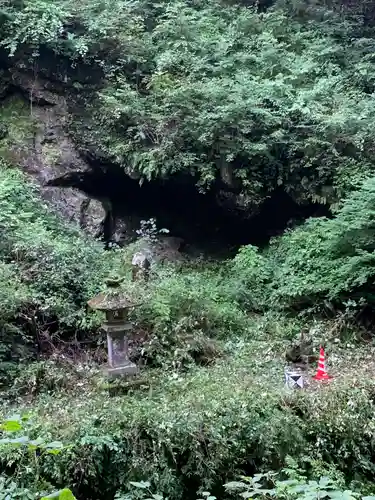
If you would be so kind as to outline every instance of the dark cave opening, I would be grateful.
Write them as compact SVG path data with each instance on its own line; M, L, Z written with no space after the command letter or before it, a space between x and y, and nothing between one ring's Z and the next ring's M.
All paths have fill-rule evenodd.
M196 247L209 254L219 254L228 255L242 245L251 244L262 247L268 243L271 237L281 234L285 229L299 223L309 217L330 215L327 207L314 203L299 206L283 189L277 189L267 198L256 214L251 215L225 207L218 202L217 195L218 190L214 188L203 195L199 192L192 177L177 176L164 180L155 180L141 184L123 173L123 170L112 165L96 164L92 162L92 171L88 173L73 173L53 181L53 185L75 187L85 192L90 197L109 200L112 208L111 218L115 220L132 217L145 220L156 219L158 228L167 228L171 236L176 236L183 239L186 247ZM103 239L108 243L111 239L111 231L107 228Z

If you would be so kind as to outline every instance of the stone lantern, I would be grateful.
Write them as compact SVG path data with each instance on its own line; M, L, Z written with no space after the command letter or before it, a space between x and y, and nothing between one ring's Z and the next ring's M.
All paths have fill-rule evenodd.
M106 318L102 327L107 335L108 357L108 376L113 377L136 374L138 370L136 365L130 361L129 357L128 340L128 333L132 329L132 325L128 318L129 309L137 305L130 302L120 290L121 280L116 278L106 279L107 291L99 294L88 302L88 306L92 309L104 312Z

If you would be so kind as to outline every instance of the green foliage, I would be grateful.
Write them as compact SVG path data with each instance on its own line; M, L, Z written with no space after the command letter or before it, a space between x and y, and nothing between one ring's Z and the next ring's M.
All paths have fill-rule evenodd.
M374 298L372 287L375 272L374 229L375 178L370 178L344 202L331 219L323 218L311 219L295 229L287 231L280 237L274 239L268 249L260 253L251 246L244 247L230 264L228 269L232 282L238 285L232 287L235 291L235 297L248 308L255 310L263 310L271 308L299 308L309 306L322 306L330 303L337 306L363 308L366 304L374 306Z
M317 500L322 498L354 500L360 497L358 493L348 490L340 491L334 481L326 477L321 477L318 481L314 480L307 481L306 477L301 476L294 478L283 480L275 479L276 474L268 473L264 474L258 474L253 477L243 477L242 481L227 483L225 486L228 491L239 491L242 498L252 498L256 497L265 499L274 498L278 500L284 499L293 500ZM273 488L268 488L262 487L261 480L273 483ZM368 499L373 497L362 497Z
M62 390L68 390L78 382L79 378L72 366L71 371L67 366L64 372L52 359L43 361L24 363L20 366L13 378L11 387L8 387L7 396L12 397L18 397L23 395L34 396L44 392L52 394Z
M138 482L130 481L129 484L131 488L131 491L125 494L119 493L115 495L115 500L131 500L135 499L139 500L148 498L150 500L164 500L163 495L157 494L152 493L151 485L149 481L144 481ZM201 497L197 500L217 500L216 496L212 496L209 492L202 492Z
M51 348L55 341L64 338L68 340L73 332L91 331L99 325L98 316L86 314L86 303L102 286L103 280L112 265L111 260L98 243L91 241L76 228L62 221L39 196L37 189L20 172L1 163L0 168L0 232L1 236L0 249L0 332L1 336L0 353L0 379L2 384L8 384L16 374L17 368L15 364L27 361L35 351L35 345L40 349L47 343Z
M261 203L268 193L281 186L299 201L310 200L333 204L373 171L372 125L375 111L372 96L375 80L373 64L373 38L358 35L358 21L350 21L329 10L329 6L307 6L300 3L277 2L277 6L262 13L252 6L230 5L220 0L190 2L183 0L166 3L151 4L145 0L129 1L60 0L52 3L45 0L25 0L17 4L4 6L0 26L3 33L2 45L24 65L30 66L27 56L31 53L38 71L39 55L48 48L72 64L91 65L104 79L101 90L85 109L85 117L74 116L76 139L83 144L94 144L128 171L136 172L143 178L165 177L177 173L193 175L199 187L205 189L221 178L242 192L240 203L250 207ZM80 91L81 82L68 82Z
M374 219L375 179L371 178L363 184L362 188L351 195L338 211L334 219L322 219L312 220L294 231L290 232L274 243L269 252L271 264L275 270L272 296L277 300L291 304L301 302L312 302L318 299L326 299L340 303L351 297L373 304L374 298L371 289L375 269L374 264Z
M293 464L293 468L283 469L280 474L269 472L257 474L252 477L241 476L241 481L233 481L224 485L227 493L241 497L246 499L255 497L267 499L273 498L277 499L300 500L316 500L324 498L354 500L361 497L360 493L348 490L342 491L337 483L328 477L320 477L319 480L309 480L298 470L298 466L290 457L286 457L288 462ZM115 500L135 499L164 500L163 496L159 494L152 494L151 485L148 481L136 482L131 482L129 484L133 488L129 493L116 495ZM217 500L217 497L206 491L196 494L201 497L197 500ZM362 497L362 500L373 500L373 496ZM279 476L286 476L287 479L282 480ZM265 483L271 486L267 488L261 483Z
M55 439L71 443L71 447L57 455L43 454L39 461L40 475L53 484L67 484L73 487L78 498L113 498L116 492L127 496L129 481L140 482L146 478L151 483L150 490L169 498L182 498L201 488L221 498L220 488L223 483L255 470L261 472L287 467L290 473L296 470L301 477L291 477L303 485L324 475L337 484L334 488L344 492L343 476L349 489L369 494L374 471L373 458L374 417L374 380L363 377L342 376L328 388L289 393L283 389L283 361L276 356L276 343L272 348L269 341L238 342L231 347L231 355L208 368L196 367L183 374L170 370L148 371L143 374L143 386L124 396L109 397L101 387L75 385L75 391L62 391L53 395L39 394L34 401L33 432L47 443ZM17 463L19 481L29 485L28 467L34 468L30 455L9 448L0 455L5 462ZM289 462L288 455L294 456L296 464ZM284 481L284 472L277 480Z
M267 299L265 292L272 277L272 272L267 260L259 251L256 247L249 245L239 249L238 253L235 257L229 264L227 270L231 284L228 291L232 290L232 294L237 298L244 307L255 311L264 309Z
M2 41L2 45L9 50L9 55L13 57L19 45L27 44L37 50L41 44L53 44L58 36L62 33L64 25L64 10L60 4L43 0L36 0L38 1L27 2L23 5L23 9L16 9L10 13L11 22L5 23L5 31L8 35Z
M136 39L142 40L143 27L142 5L135 2L119 0L115 5L108 0L101 2L87 0L77 3L70 0L63 0L59 2L51 2L47 0L26 0L17 5L6 5L3 10L4 17L0 21L0 27L4 33L1 45L7 49L10 57L19 55L25 49L32 49L32 57L37 61L40 54L40 50L47 47L57 54L70 57L72 61L98 63L105 67L109 62L112 71L113 63L120 65L128 64L142 56L145 49ZM118 16L112 16L114 7Z
M116 161L148 178L186 172L196 176L199 186L208 186L222 175L222 170L229 170L233 185L241 187L249 205L262 202L266 194L281 185L299 201L308 199L330 204L372 171L371 126L374 108L371 96L362 88L373 80L374 74L371 62L371 41L351 42L351 26L343 24L338 28L333 16L331 30L315 21L304 23L289 17L280 9L261 14L250 8L224 6L217 1L189 3L182 1L165 5L162 15L157 18L151 35L155 50L149 56L155 67L135 88L132 81L120 74L99 94L102 104L97 119L107 133L103 136L105 149ZM364 76L358 83L357 73Z
M317 480L307 480L306 476L301 475L298 469L283 469L280 475L272 472L261 473L251 477L242 476L240 481L233 481L224 485L226 491L232 495L239 491L241 498L249 498L258 497L266 499L274 498L278 500L282 499L295 500L316 500L324 498L348 500L354 500L358 498L362 498L362 500L373 500L375 496L363 496L356 491L346 490L342 491L337 483L328 477L321 477ZM118 492L115 496L115 500L167 500L163 495L153 493L150 481L139 481L141 482L129 481L130 491L125 493ZM197 491L198 500L217 500L217 497L206 491L201 492ZM262 480L272 484L273 488L262 487ZM277 478L281 475L285 475L290 478L281 480ZM289 461L294 461L289 457ZM51 496L45 498L55 498Z
M15 357L15 344L32 342L52 346L60 339L68 340L73 332L91 331L100 325L100 316L86 313L86 302L102 288L104 280L111 270L119 270L125 274L124 291L141 303L141 307L136 309L136 322L147 334L138 354L154 366L171 366L177 368L185 368L192 363L209 364L220 355L221 349L214 339L222 340L234 335L247 335L249 322L245 313L227 292L227 285L216 268L204 270L188 268L179 271L173 268L157 269L148 289L129 282L130 268L125 265L126 259L131 260L129 251L105 252L101 245L84 236L78 229L67 224L51 212L50 208L41 199L36 187L29 183L19 171L3 166L0 170L0 229L3 235L0 245L0 274L2 278L0 289L0 325L5 330L1 348L3 362L26 359L22 353ZM49 374L51 384L46 383L46 375L50 371L39 365L38 371L23 377L21 372L17 379L17 388L33 386L33 392L38 392L40 387L60 388L62 383ZM6 363L3 367L5 373L10 370Z
M69 489L65 488L65 489L59 491L51 494L42 498L41 500L55 499L56 500L75 500L75 498L71 491Z
M0 464L1 469L0 484L0 498L5 500L18 498L29 499L38 499L42 493L41 488L45 489L48 484L40 475L39 461L43 459L44 454L56 456L62 451L67 448L60 442L47 442L40 438L32 439L23 434L27 428L28 416L21 417L16 415L4 421L0 428L4 437L0 441ZM70 490L66 488L52 493L47 496L43 496L41 500L46 500L50 498L54 498L60 500L75 500L75 498ZM19 466L14 475L20 483L19 485L7 475L7 469L15 464ZM2 455L6 454L9 449L11 456L13 451L13 459L4 462ZM25 458L30 460L34 466L25 469ZM28 485L22 484L24 481Z
M373 472L373 387L364 383L334 388L322 398L321 392L285 395L282 388L282 364L277 357L277 343L270 349L270 338L291 338L300 332L301 323L265 315L257 320L245 314L243 307L261 309L271 305L296 305L295 295L277 295L282 286L287 287L286 272L291 282L304 272L323 269L335 276L348 259L372 250L372 215L374 184L370 179L342 205L335 218L309 222L279 239L268 251L260 253L252 247L244 248L233 261L222 267L156 269L148 288L137 285L141 305L135 312L136 323L152 333L142 345L143 355L153 364L164 368L164 372L150 372L144 385L124 398L109 398L91 385L84 385L84 393L73 396L64 382L73 379L72 373L61 375L48 362L37 365L19 378L18 393L23 385L35 398L35 404L42 409L33 432L48 445L53 435L74 445L55 457L43 452L38 462L40 474L52 484L70 484L88 498L114 495L116 491L124 491L128 482L148 477L163 495L179 499L186 491L186 477L197 487L216 488L248 467L264 470L281 466L289 453L306 469L334 463L351 480L370 477ZM29 188L22 176L12 169L2 169L0 180L0 219L4 234L1 251L4 280L2 321L6 324L28 303L41 308L48 303L63 326L88 324L82 306L116 260L107 260L102 250L94 243L88 241L75 229L64 224L42 206L36 192ZM34 468L29 450L4 447L3 461L17 467L21 488L28 488ZM197 350L206 353L209 337L227 342L225 349L231 356L220 360L220 349L214 350L215 364L209 368L193 368ZM356 280L351 288L344 280L338 280L335 295L330 294L331 281L324 275L325 297L338 300L360 288ZM296 258L302 247L318 258L332 259L329 263L309 267L309 256L305 255L298 267ZM80 274L79 290L67 284L71 269ZM293 235L311 232L310 238L292 239ZM308 466L303 464L306 454L312 459ZM248 338L263 339L267 342L250 342ZM175 370L190 367L185 375ZM319 241L315 231L322 224ZM84 241L84 247L68 250ZM115 251L110 259L118 259ZM54 399L47 395L54 390Z
M186 268L176 272L173 268L160 270L150 285L147 295L143 300L143 305L137 312L139 322L145 324L153 333L150 339L143 346L143 353L145 357L150 359L154 365L170 363L174 368L185 365L194 360L204 364L209 362L219 354L218 348L211 339L226 339L236 335L244 336L248 333L249 327L248 317L226 292L226 285L217 268L209 269L203 269Z
M182 498L199 489L202 498L214 500L224 482L240 475L289 466L268 486L258 475L240 483L242 497L310 498L358 498L355 485L374 479L374 381L345 380L324 390L289 394L282 387L283 362L279 355L304 326L301 318L288 318L279 311L338 306L351 311L373 303L375 194L373 133L375 76L373 62L374 45L370 27L365 34L355 25L325 8L280 2L267 12L220 0L162 2L93 0L28 0L1 3L0 42L20 69L32 68L34 77L51 52L70 70L61 76L56 68L42 67L83 96L81 84L66 74L73 68L98 71L103 78L100 92L85 101L85 122L75 138L84 148L90 141L108 157L143 179L191 174L202 191L225 180L248 210L259 204L275 189L283 189L299 202L339 203L334 217L311 220L273 241L263 252L247 245L226 265L155 268L147 288L127 281L122 285L142 303L132 315L142 341L131 348L148 363L142 384L124 397L108 398L90 369L83 367L91 383L78 382L73 370L62 372L52 361L41 361L18 373L9 396L34 396L35 418L27 438L17 419L4 422L3 431L13 435L0 444L0 498L35 498L67 483L83 498L127 498L129 481L155 500ZM55 339L97 330L100 316L86 313L86 302L98 291L110 270L130 271L122 261L127 251L109 252L55 215L24 176L0 163L0 370L10 374L8 363L27 359L20 346L45 336L53 344ZM1 113L1 154L30 140L36 127L26 108L13 98ZM73 444L61 453L52 436ZM62 490L44 498L73 498L70 491ZM295 458L297 469L288 463L288 454ZM17 403L3 398L4 409ZM352 490L344 491L343 475ZM71 117L76 129L81 117ZM249 316L248 311L262 313L261 317ZM154 227L145 232L152 239ZM16 402L29 407L27 399Z
M0 254L3 277L1 293L7 297L4 301L4 312L1 316L2 320L10 318L20 306L26 308L25 314L31 322L37 313L41 322L47 323L57 317L61 326L69 327L74 326L84 327L86 302L98 288L105 272L105 264L100 246L86 238L76 229L68 226L49 210L48 206L41 201L34 186L26 181L22 174L10 168L2 167L0 171L0 228L2 236L0 247ZM17 272L17 280L10 277Z
M255 380L259 365L252 370L245 358L235 366L222 362L209 369L193 370L184 377L172 372L150 375L149 388L144 394L142 390L124 397L108 398L108 394L91 392L83 398L83 393L64 397L62 393L51 399L40 398L41 408L48 400L48 410L35 418L36 426L35 431L39 436L65 434L64 440L75 444L67 453L56 455L56 467L52 468L48 456L41 462L41 470L54 482L58 480L77 488L77 497L90 498L110 497L118 490L124 490L129 480L134 482L148 476L159 491L173 498L181 497L187 488L186 477L194 484L203 482L205 489L236 472L251 453L253 463L261 464L279 460L287 450L293 452L302 446L300 433L294 416L277 408L277 395L271 391L265 381ZM243 381L240 387L237 380Z
M136 322L148 333L139 354L154 366L167 365L181 368L195 362L207 364L220 355L221 348L211 339L225 339L232 335L245 335L248 330L248 317L227 293L225 282L215 268L204 270L187 268L179 271L173 268L157 269L148 289L129 282L130 268L125 262L132 260L129 251L105 252L101 245L84 236L78 229L67 224L54 214L41 198L36 187L29 183L19 171L3 166L0 170L0 229L2 236L0 247L0 274L2 278L0 289L0 324L9 338L8 344L2 343L4 361L14 359L14 330L15 326L23 326L22 330L18 330L19 341L47 342L51 346L60 339L68 339L73 332L91 331L99 326L101 319L97 314L86 314L86 302L102 288L105 277L113 270L125 273L124 292L134 296L135 302L141 302L141 307L136 309ZM35 392L39 392L39 386L49 386L43 382L46 370L40 365L37 373L18 377L19 389L33 385ZM51 386L57 387L62 385L51 375Z
M25 148L29 148L32 142L35 132L37 129L37 125L33 117L30 113L30 106L23 99L18 96L12 96L2 102L2 108L0 112L0 128L4 131L0 136L0 151L1 155L4 159L9 157L12 153Z

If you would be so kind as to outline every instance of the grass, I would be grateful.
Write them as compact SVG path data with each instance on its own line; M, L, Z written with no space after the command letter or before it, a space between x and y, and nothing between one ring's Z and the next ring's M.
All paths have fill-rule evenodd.
M365 476L369 471L364 459L370 460L375 426L372 397L375 387L373 374L375 346L354 346L351 353L344 345L330 351L328 368L334 379L329 383L312 383L302 391L289 391L284 386L284 354L286 342L282 340L265 341L241 339L224 344L226 355L210 367L195 367L184 373L161 369L143 369L141 385L110 398L102 371L92 364L46 361L40 375L41 364L28 366L23 378L26 383L26 396L2 402L2 417L18 411L32 413L32 434L74 445L66 457L59 457L56 475L65 485L74 487L82 498L110 498L112 489L125 490L129 480L150 480L157 490L176 499L186 494L187 482L197 490L200 486L216 491L224 481L235 478L239 474L280 467L288 454L300 458L310 456L330 463L334 461L353 478L359 472ZM97 473L101 467L109 468L107 480ZM309 377L316 371L314 366L309 371Z
M28 366L25 378L28 382L26 389L30 397L26 399L22 396L10 403L3 403L2 416L16 408L20 410L29 411L48 401L49 405L48 411L43 411L44 423L54 425L57 416L71 428L75 421L80 420L80 412L88 416L96 407L110 412L136 405L145 397L149 403L165 400L166 405L173 400L175 408L186 405L199 408L203 402L210 399L206 393L213 394L221 401L224 393L233 395L244 392L255 393L262 391L270 396L290 393L284 386L284 368L287 364L283 355L288 344L282 341L274 342L256 340L246 341L240 339L226 344L226 354L211 367L197 367L184 373L168 369L141 369L142 384L140 389L135 389L130 395L108 398L108 394L105 373L97 366L74 363L60 359L57 361L51 360ZM375 347L371 345L359 347L352 344L349 348L338 345L334 351L328 352L327 370L334 377L330 383L313 383L312 378L316 371L316 364L309 366L305 376L310 383L303 392L307 393L318 388L323 393L343 388L367 386L373 379L375 387ZM37 384L38 372L42 368L50 378L50 388L41 386L41 393L33 396L35 385ZM62 374L68 375L62 385L58 381ZM78 411L71 412L72 407ZM33 365L36 370L33 374Z

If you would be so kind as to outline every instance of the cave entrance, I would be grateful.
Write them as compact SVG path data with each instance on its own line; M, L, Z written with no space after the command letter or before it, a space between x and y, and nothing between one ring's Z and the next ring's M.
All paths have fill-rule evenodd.
M155 219L158 227L168 229L171 236L176 236L184 240L186 248L196 248L207 254L228 256L237 250L240 245L251 244L264 247L271 237L280 234L288 227L303 221L309 217L329 215L327 207L314 203L299 205L284 191L278 188L265 201L256 214L251 216L240 211L227 208L218 202L217 190L213 189L204 194L199 193L191 176L177 176L164 180L155 180L141 184L123 173L123 170L112 165L106 166L94 166L92 172L72 174L62 180L56 179L52 185L74 187L83 191L90 197L109 200L112 208L111 218L116 221L127 220L137 221ZM111 231L106 230L103 239L108 242L112 238Z

